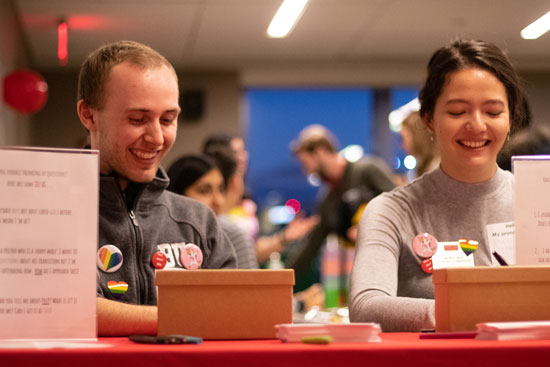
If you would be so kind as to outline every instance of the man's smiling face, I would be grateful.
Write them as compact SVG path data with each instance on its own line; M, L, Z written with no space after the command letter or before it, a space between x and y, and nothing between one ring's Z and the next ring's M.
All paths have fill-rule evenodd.
M92 149L100 149L100 171L104 174L116 173L119 177L123 190L129 182L148 182L152 181L163 158L173 145L177 130L177 117L180 110L178 104L179 91L176 77L168 67L142 68L126 62L113 67L105 85L103 109L93 110L93 116L97 129L92 135Z

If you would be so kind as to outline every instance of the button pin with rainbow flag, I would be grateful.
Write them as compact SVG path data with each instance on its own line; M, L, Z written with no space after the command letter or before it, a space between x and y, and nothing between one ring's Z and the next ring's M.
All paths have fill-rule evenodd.
M120 300L128 290L128 285L126 282L122 281L108 281L107 283L108 287L111 292L112 295L115 299Z
M97 264L98 268L104 272L111 273L115 272L122 266L123 260L123 256L121 251L116 246L112 245L105 245L98 249L97 256Z
M471 254L477 250L479 243L478 241L472 240L461 239L458 241L460 247L467 256L471 255Z

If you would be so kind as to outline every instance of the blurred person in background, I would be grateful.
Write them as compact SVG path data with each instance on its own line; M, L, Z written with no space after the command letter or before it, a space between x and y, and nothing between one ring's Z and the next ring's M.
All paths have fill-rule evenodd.
M252 238L240 227L223 214L223 210L225 202L225 193L227 185L235 173L237 163L231 151L224 151L220 149L211 151L211 155L185 155L174 162L168 171L170 182L169 190L196 200L209 207L216 213L221 227L225 232L235 249L237 257L237 269L255 269L259 268L255 250L255 245ZM306 311L315 306L322 306L324 301L324 293L319 284L314 284L309 288L294 295L294 304L298 311Z
M352 223L352 219L358 210L372 199L383 192L391 190L395 187L391 170L380 158L369 156L355 162L350 162L338 153L336 139L330 131L321 125L311 125L304 128L291 144L291 150L300 162L306 174L316 174L326 185L318 210L320 217L320 222L315 227L303 245L289 256L288 266L295 269L298 284L304 281L315 282L319 281L320 273L318 262L322 246L329 234L334 233L352 244L355 236ZM347 281L342 277L341 288L347 288ZM345 270L341 268L342 275Z
M225 193L226 202L221 212L249 231L249 235L254 239L257 259L260 264L266 263L272 254L281 254L289 244L306 236L318 222L318 218L314 216L306 218L299 214L281 230L269 236L258 235L259 231L259 226L256 214L256 205L251 199L245 197L245 185L244 181L248 162L248 153L245 147L244 140L240 137L227 134L216 134L208 136L203 146L203 153L213 157L219 161L234 159L237 163L237 168L230 174L226 174L227 189Z
M231 177L227 177L227 188L225 196L225 203L222 211L226 213L241 204L245 191L245 186L244 182L248 163L248 153L245 148L244 140L239 136L220 133L209 135L205 140L202 149L202 154L211 155L221 152L227 155L229 151L233 153L233 158L236 162L236 166Z
M237 257L237 268L258 268L254 244L249 236L236 224L223 215L223 210L225 203L225 194L227 183L223 172L228 175L236 169L236 160L225 160L223 170L213 157L197 155L188 155L180 158L169 167L168 174L170 181L169 190L196 200L211 208L218 217L220 225L235 249Z
M416 160L415 177L418 177L437 168L440 162L440 158L439 149L432 133L427 129L422 120L418 111L413 111L403 120L401 128L402 146L406 153L413 156Z
M497 158L497 162L500 167L505 170L512 171L512 156L531 155L550 155L550 127L545 125L533 125L530 127L522 130L512 136L509 141L507 141L504 147L499 154Z

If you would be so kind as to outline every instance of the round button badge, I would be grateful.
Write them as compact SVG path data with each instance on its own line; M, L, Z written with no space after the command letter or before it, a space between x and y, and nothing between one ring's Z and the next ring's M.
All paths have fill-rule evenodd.
M432 235L426 232L427 233L421 233L414 237L412 244L414 250L417 255L423 258L430 258L436 253L437 249L437 242L436 238Z
M155 269L163 269L166 265L167 261L167 257L163 252L157 251L159 252L154 253L152 257L152 263Z
M122 266L123 262L123 256L121 251L116 246L112 245L105 245L98 249L97 254L97 264L98 268L104 272L111 273L115 272Z
M423 259L421 263L421 267L424 272L428 274L432 274L433 272L433 263L431 258L425 258L427 259Z
M203 260L203 256L202 252L198 246L194 244L188 244L183 247L180 258L183 265L186 269L198 269L201 267Z

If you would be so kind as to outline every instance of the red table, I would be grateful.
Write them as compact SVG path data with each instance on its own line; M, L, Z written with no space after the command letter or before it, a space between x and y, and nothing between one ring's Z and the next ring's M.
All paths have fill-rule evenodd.
M380 343L333 343L326 345L316 345L296 343L282 343L278 340L206 341L199 345L158 345L136 344L125 338L99 338L97 343L109 345L105 348L50 349L46 350L28 349L0 349L0 366L105 367L197 366L276 366L280 367L293 366L305 367L312 366L350 367L355 366L423 366L517 366L550 366L550 340L524 341L481 341L470 339L432 340L420 340L417 333L384 333Z

